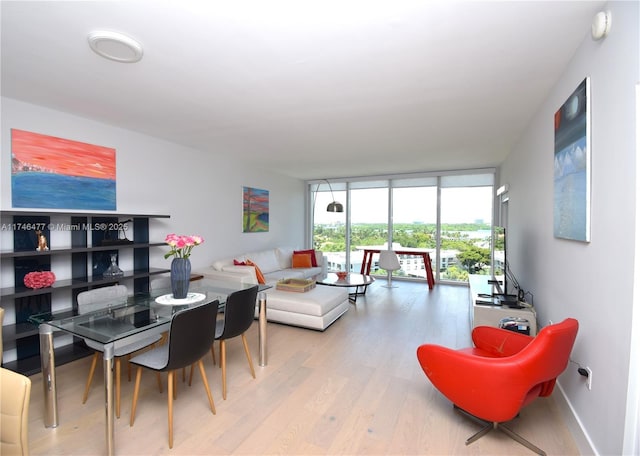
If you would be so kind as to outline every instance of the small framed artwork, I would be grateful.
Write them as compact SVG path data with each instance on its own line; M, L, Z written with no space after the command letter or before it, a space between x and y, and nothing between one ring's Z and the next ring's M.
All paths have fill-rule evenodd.
M269 232L269 191L250 187L243 187L243 232L247 233L258 232Z
M591 152L590 129L590 78L585 78L554 115L554 237L585 242L590 242L591 230Z
M81 209L90 210L116 210L116 162L115 149L16 129L11 129L12 157L12 172L11 176L12 198L12 207L17 208Z

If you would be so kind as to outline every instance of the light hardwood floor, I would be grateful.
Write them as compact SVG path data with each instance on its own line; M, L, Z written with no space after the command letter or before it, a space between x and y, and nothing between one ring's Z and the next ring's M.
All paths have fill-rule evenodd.
M431 292L424 283L397 282L398 288L385 288L380 279L340 319L324 332L320 332L268 323L268 366L258 367L256 321L248 337L254 357L257 379L251 377L240 339L227 342L228 394L226 402L221 398L221 373L208 356L205 364L217 411L216 415L211 414L200 377L196 373L192 387L179 382L178 400L174 404L174 447L169 451L167 437L166 376L164 395L158 392L154 374L146 370L143 374L135 425L129 426L130 406L133 387L123 371L122 414L115 427L116 455L171 454L198 455L316 454L501 455L533 455L530 451L499 432L493 432L467 447L464 440L478 429L477 425L455 412L449 402L431 386L416 360L416 347L426 342L458 347L469 346L468 289L464 287L437 285ZM89 455L106 453L102 377L98 371L86 405L80 404L90 357L57 368L60 426L54 429L45 429L43 424L42 377L34 375L30 409L30 449L32 455ZM509 426L551 455L577 455L578 450L551 397L532 402Z

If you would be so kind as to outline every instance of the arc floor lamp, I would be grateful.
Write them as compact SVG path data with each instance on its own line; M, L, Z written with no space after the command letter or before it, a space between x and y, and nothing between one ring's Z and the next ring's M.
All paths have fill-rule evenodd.
M327 212L331 212L338 213L344 212L344 208L342 204L336 201L333 193L332 188L328 180L326 179L325 179L330 189L332 197L332 202L328 204L327 208Z

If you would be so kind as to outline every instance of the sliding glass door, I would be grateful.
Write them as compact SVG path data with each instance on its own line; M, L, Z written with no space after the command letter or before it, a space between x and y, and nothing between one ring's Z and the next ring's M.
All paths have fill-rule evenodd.
M385 249L389 239L389 201L388 180L377 181L355 182L349 184L350 204L350 270L360 273L364 254L364 249ZM372 275L379 275L384 272L379 271L377 265L378 256L376 253L370 273Z
M435 275L435 267L437 240L437 177L416 179L395 179L391 181L392 203L393 210L392 225L393 249L397 251L406 252L398 254L401 268L392 275L425 280L427 276L423 256L415 254L426 252L430 254L432 269Z

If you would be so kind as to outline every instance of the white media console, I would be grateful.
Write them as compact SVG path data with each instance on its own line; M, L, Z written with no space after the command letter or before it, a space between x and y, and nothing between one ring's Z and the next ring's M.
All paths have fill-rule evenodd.
M470 319L471 327L482 326L490 326L499 327L501 319L508 318L522 318L529 322L530 335L534 336L537 332L536 312L532 307L516 308L511 308L507 305L497 306L476 304L477 300L483 301L482 295L491 295L494 291L494 287L488 281L491 276L483 275L477 275L469 274L470 304ZM521 304L528 306L526 302Z

